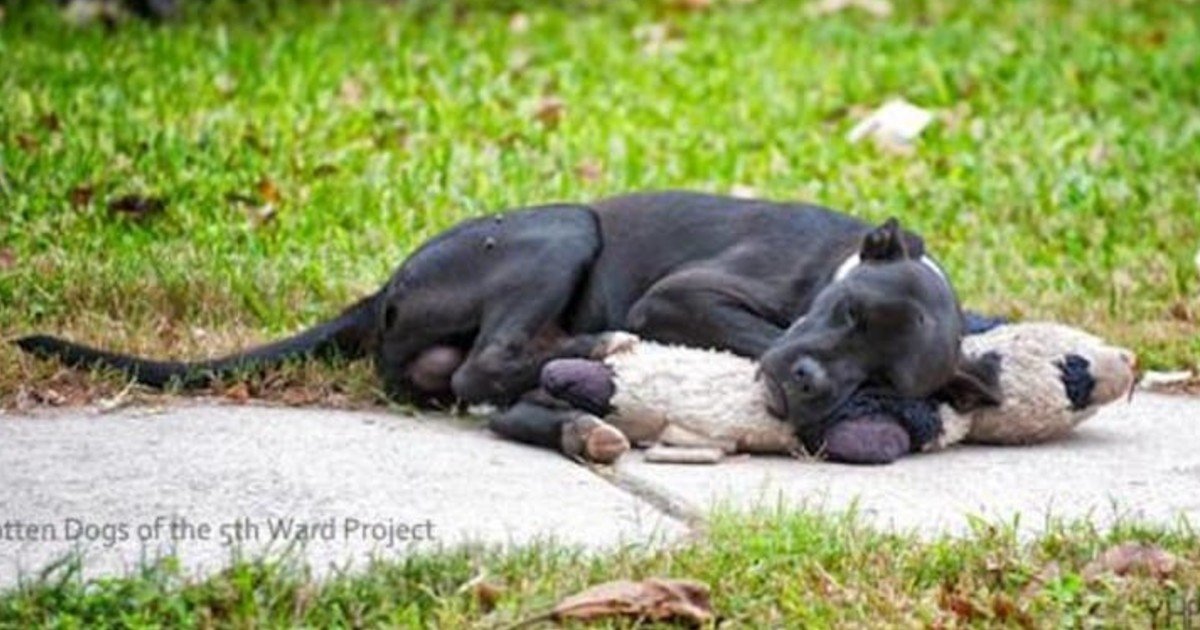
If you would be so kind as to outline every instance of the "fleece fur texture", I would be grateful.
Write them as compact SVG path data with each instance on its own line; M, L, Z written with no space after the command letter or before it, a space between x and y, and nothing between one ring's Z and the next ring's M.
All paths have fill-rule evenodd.
M1135 381L1135 356L1131 351L1111 345L1099 338L1075 328L1054 323L1027 323L1003 326L964 339L964 352L974 357L993 352L1000 356L1000 377L1003 399L1000 405L960 414L947 404L940 408L945 433L938 441L941 447L960 441L994 444L1030 444L1061 438L1096 413L1100 407L1129 395Z
M661 443L674 446L716 446L727 452L766 453L791 453L800 451L801 446L790 426L767 413L763 391L754 362L728 353L639 341L603 359L613 372L616 389L612 404L616 411L605 419L624 433L634 444Z
M612 400L614 411L605 418L635 443L719 448L728 453L798 453L804 450L791 426L768 414L755 362L728 353L652 343L628 336L603 359L612 371L616 392ZM936 436L922 436L927 450L940 449L962 441L998 444L1028 444L1059 438L1093 415L1099 407L1128 394L1134 383L1134 354L1072 327L1047 323L1021 323L1002 326L964 339L964 351L968 356L999 355L1003 401L1000 406L959 413L945 403L937 408L942 425ZM1080 406L1082 390L1088 390L1084 406Z

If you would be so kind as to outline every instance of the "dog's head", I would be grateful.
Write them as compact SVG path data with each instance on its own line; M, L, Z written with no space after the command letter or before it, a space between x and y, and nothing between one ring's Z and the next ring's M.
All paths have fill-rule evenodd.
M995 367L965 358L961 350L963 319L957 298L944 272L925 254L922 240L914 234L902 230L894 218L866 234L858 253L844 263L814 301L805 316L794 323L759 360L771 413L802 427L820 422L861 388L875 388L903 397L940 397L963 409L1000 401Z

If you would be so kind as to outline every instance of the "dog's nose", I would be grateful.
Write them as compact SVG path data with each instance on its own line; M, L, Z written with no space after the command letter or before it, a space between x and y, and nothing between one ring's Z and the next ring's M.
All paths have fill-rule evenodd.
M829 380L826 372L820 363L811 357L805 356L796 361L792 369L797 393L804 398L813 398L823 394L829 389Z

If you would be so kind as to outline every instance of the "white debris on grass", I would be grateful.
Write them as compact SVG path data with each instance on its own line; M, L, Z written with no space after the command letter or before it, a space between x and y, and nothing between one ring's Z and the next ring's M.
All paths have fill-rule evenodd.
M876 110L855 126L847 135L849 142L858 142L865 138L869 137L884 145L894 148L910 147L923 130L931 123L934 117L931 112L902 99L892 99Z

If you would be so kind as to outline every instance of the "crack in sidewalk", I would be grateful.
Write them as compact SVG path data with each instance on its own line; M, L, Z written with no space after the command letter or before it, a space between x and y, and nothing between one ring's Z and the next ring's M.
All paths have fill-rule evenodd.
M708 522L703 510L682 497L671 492L659 484L649 481L623 470L616 466L585 464L585 467L598 477L606 481L621 490L643 501L668 516L683 523L688 529L694 532L705 529Z

